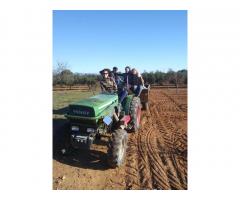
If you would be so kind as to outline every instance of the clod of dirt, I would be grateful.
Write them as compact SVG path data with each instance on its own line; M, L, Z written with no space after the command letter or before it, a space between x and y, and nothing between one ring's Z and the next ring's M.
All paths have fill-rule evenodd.
M59 180L57 179L56 178L54 182L57 184L59 183Z

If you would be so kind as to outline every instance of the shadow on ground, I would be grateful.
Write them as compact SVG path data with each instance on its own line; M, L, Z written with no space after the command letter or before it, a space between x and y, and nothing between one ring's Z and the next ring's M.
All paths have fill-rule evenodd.
M110 168L107 164L107 157L106 153L100 151L94 150L72 150L65 154L62 154L62 149L66 149L67 145L67 140L69 137L69 128L68 121L65 119L53 119L53 159L57 161L71 166L89 169L101 170L105 170ZM107 141L98 140L97 145L105 146L107 145Z

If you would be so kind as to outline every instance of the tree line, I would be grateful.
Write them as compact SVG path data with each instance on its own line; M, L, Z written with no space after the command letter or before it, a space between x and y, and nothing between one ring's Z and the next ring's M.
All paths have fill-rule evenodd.
M62 63L58 63L58 64L57 68L53 70L53 86L58 85L66 85L70 86L82 84L90 86L94 86L98 83L101 78L100 74L80 73L74 73L70 70L66 64ZM170 68L167 72L163 72L158 70L150 72L144 71L142 74L143 80L144 78L145 83L152 84L165 85L169 84L180 85L187 85L187 71L186 69L175 71L171 70Z
M142 74L144 81L150 84L166 85L170 84L179 85L187 85L187 70L185 69L180 70L176 71L174 71L171 69L170 69L166 72L162 72L158 70L154 72L148 72L144 71Z

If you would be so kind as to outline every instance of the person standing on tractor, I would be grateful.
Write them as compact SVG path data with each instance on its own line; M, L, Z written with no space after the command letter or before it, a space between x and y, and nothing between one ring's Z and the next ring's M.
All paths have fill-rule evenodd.
M105 68L105 70L104 68L101 72L100 70L100 74L102 75L102 80L100 81L100 85L102 92L117 93L117 86L113 78L111 77L110 76L111 71L110 70Z

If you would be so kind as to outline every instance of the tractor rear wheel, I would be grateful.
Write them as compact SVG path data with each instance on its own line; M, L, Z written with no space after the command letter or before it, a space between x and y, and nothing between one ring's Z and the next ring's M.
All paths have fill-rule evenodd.
M131 103L130 108L130 113L132 124L132 130L133 132L137 132L140 127L141 111L141 102L139 97L134 97Z
M118 167L122 165L124 161L126 152L128 135L126 131L122 129L117 129L112 133L112 137L110 140L108 151L108 163L111 167L115 168Z

